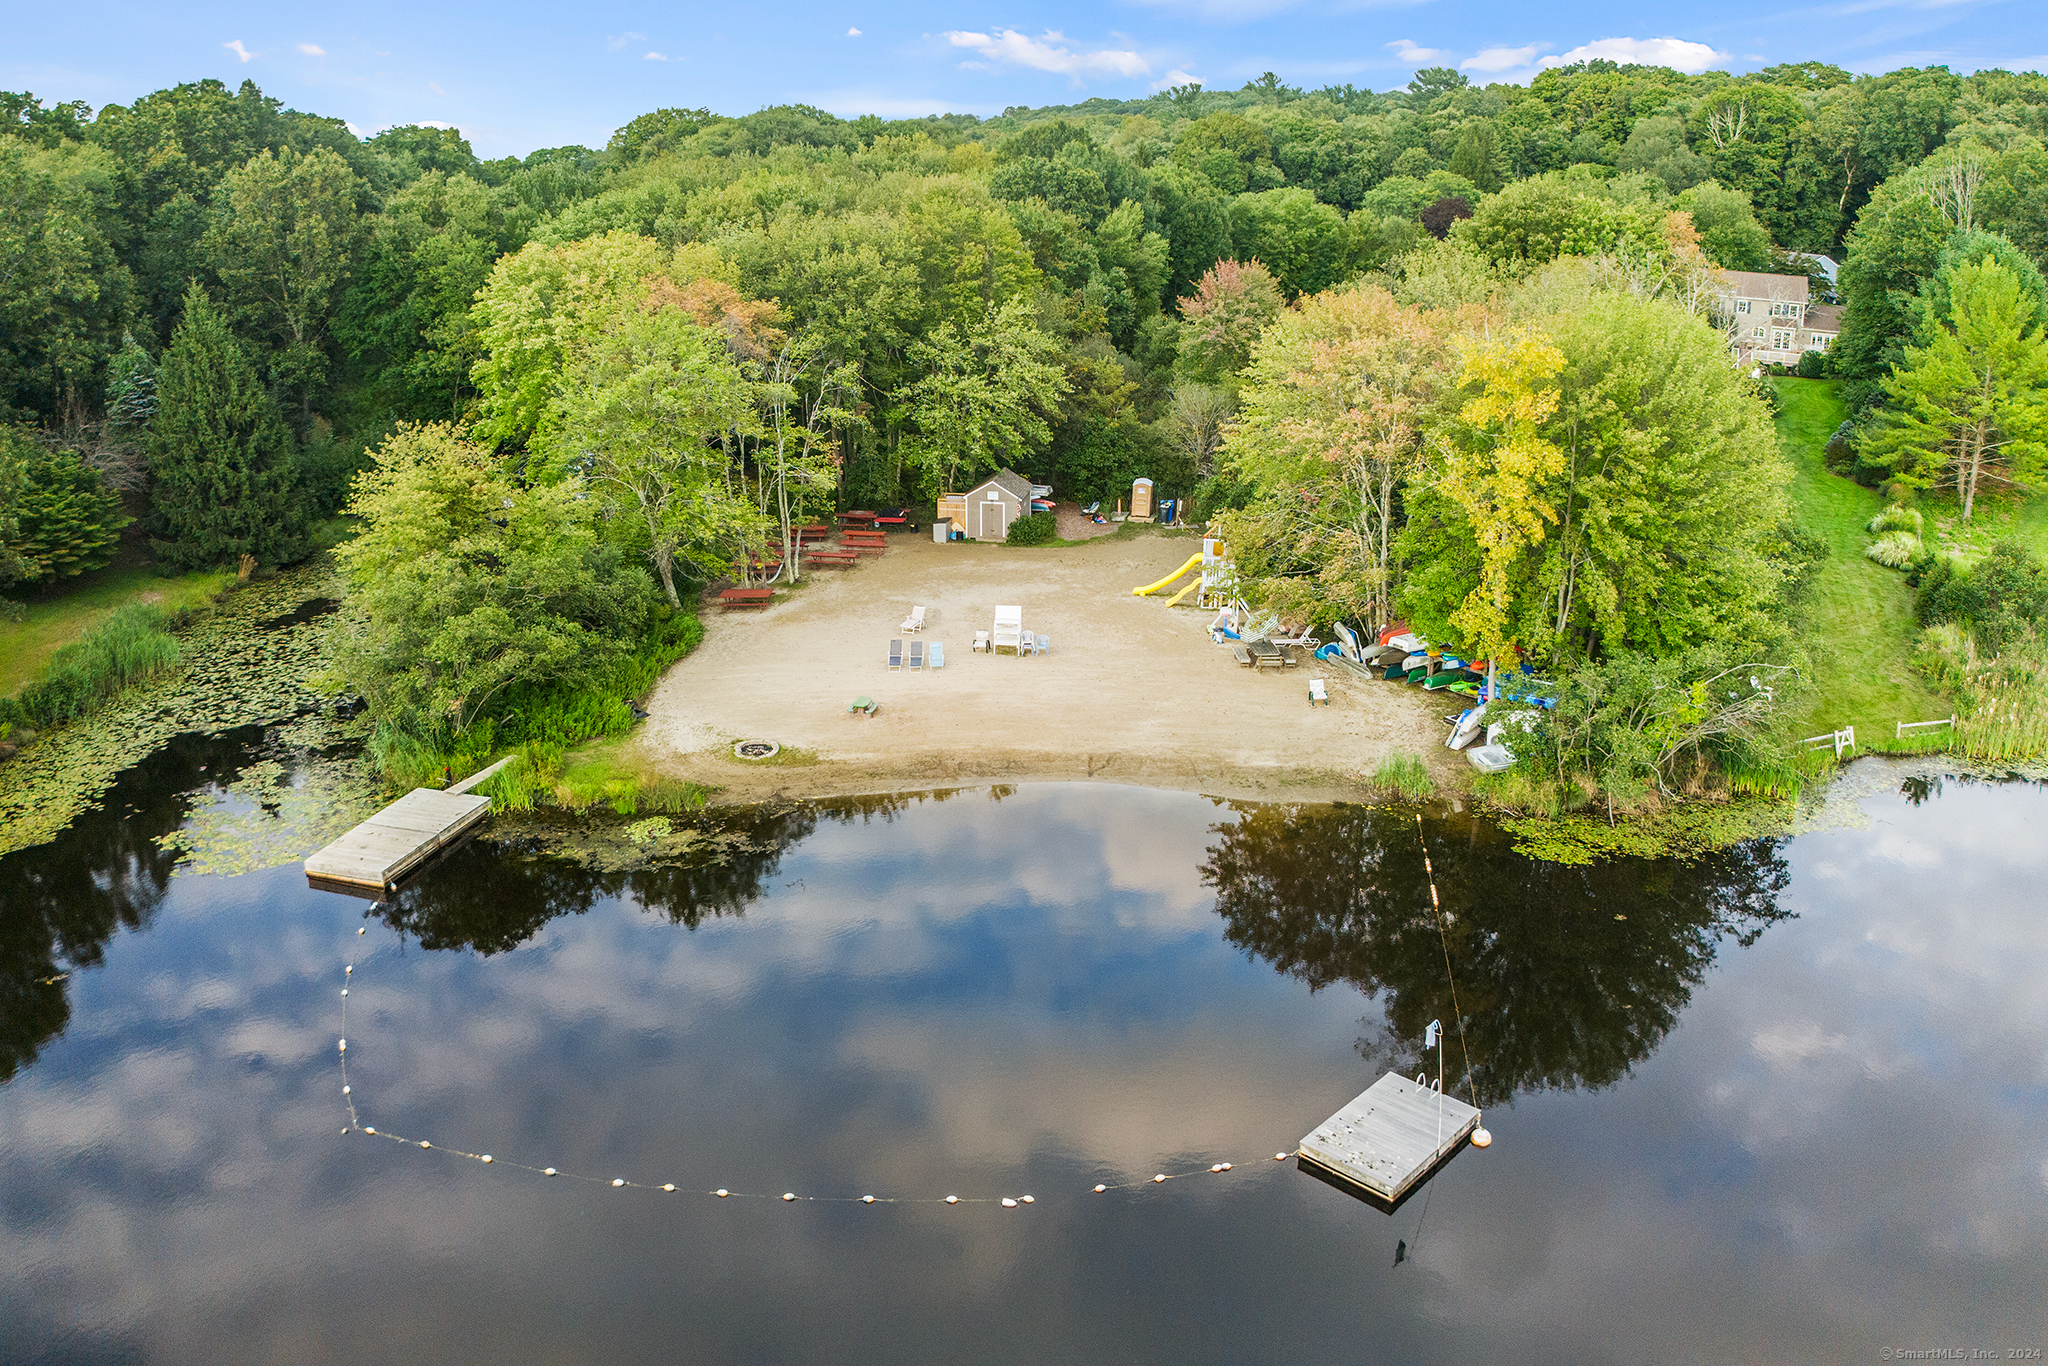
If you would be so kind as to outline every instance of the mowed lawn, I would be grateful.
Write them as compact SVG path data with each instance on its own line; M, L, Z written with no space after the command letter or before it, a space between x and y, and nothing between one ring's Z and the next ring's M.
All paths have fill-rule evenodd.
M235 577L231 573L210 571L165 578L143 567L114 567L80 576L74 585L27 605L25 621L0 621L0 696L13 696L39 673L57 649L81 637L116 608L133 602L152 601L172 613L209 602Z
M1792 487L1797 519L1826 543L1830 555L1819 571L1803 616L1818 690L1801 724L1801 734L1813 734L1853 725L1863 748L1891 746L1896 722L1946 717L1952 708L1910 664L1917 630L1912 617L1912 592L1901 573L1882 568L1864 557L1869 519L1884 505L1878 493L1826 471L1823 459L1824 444L1846 415L1832 380L1774 379L1781 406L1777 421L1780 442L1796 472Z

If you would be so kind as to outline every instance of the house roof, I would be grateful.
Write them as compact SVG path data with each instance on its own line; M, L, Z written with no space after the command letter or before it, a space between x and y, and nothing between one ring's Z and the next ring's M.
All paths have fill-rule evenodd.
M1807 302L1810 292L1810 280L1804 275L1796 276L1731 270L1723 272L1730 290L1735 296L1779 302Z
M969 489L966 496L970 497L991 484L995 484L1028 506L1032 497L1032 486L1029 481L1005 467Z
M1839 334L1844 307L1840 305L1820 304L1811 304L1806 308L1805 322L1806 330Z

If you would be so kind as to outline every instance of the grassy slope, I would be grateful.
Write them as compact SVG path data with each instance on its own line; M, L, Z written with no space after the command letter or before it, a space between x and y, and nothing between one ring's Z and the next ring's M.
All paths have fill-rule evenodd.
M1792 489L1798 520L1827 543L1830 557L1820 570L1805 615L1818 692L1801 726L1803 734L1813 734L1853 724L1866 747L1891 743L1896 721L1926 720L1949 714L1950 707L1911 666L1915 629L1911 614L1911 592L1901 574L1880 567L1864 557L1867 521L1883 504L1877 493L1826 471L1821 456L1826 440L1846 415L1831 382L1785 378L1774 380L1782 404L1777 423L1781 444L1796 471Z
M171 578L160 577L146 568L111 568L81 576L74 586L43 601L28 604L23 623L0 622L0 696L11 696L35 677L57 649L79 638L116 608L132 602L153 600L172 613L208 602L234 577L226 572L195 573Z

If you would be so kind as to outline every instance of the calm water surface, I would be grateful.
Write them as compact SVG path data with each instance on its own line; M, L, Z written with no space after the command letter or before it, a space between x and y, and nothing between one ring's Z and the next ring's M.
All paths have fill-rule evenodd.
M59 842L0 864L0 1360L30 1362L1879 1361L1882 1349L2048 1349L2048 792L2023 784L1912 783L1863 801L1869 822L1690 864L1534 865L1476 822L1429 821L1473 1072L1496 1143L1462 1155L1392 1217L1270 1160L1389 1068L1418 1069L1423 1025L1453 1015L1411 815L1352 808L1239 810L1182 794L1058 785L738 819L728 855L609 875L473 844L387 907L307 890L296 867L234 877L177 876L152 841L255 752L247 733L163 750ZM497 1157L493 1166L350 1134L336 1054L344 962L355 962L347 1054L362 1123ZM765 1195L1037 1197L1029 1208L711 1199L712 1186ZM676 1195L528 1175L507 1162L683 1187ZM1089 1189L1228 1160L1235 1170L1095 1196Z

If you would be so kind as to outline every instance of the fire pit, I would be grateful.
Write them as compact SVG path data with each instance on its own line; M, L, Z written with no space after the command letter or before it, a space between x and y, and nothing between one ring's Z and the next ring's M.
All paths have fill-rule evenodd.
M755 761L768 759L779 753L779 743L763 741L750 740L737 743L733 746L733 753L736 758Z

